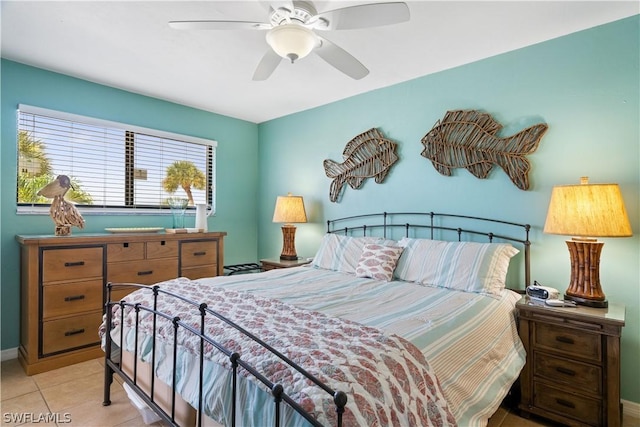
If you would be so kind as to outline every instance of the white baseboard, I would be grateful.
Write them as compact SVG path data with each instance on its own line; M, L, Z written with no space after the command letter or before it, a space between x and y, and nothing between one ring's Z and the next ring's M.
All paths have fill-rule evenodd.
M621 401L623 405L623 414L629 416L636 418L640 418L640 403L637 403L629 401L623 399Z
M18 358L18 348L12 348L10 349L2 350L0 353L0 361L4 361Z

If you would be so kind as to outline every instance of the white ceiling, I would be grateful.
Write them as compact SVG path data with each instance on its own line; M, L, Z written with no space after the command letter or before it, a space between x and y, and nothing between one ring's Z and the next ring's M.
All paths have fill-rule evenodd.
M639 1L542 1L534 2L438 1L408 1L411 17L409 22L378 28L323 32L324 36L349 52L369 68L371 74L357 81L344 75L313 54L293 64L283 61L268 80L260 82L252 81L253 72L268 47L264 31L186 31L169 28L169 20L244 20L267 21L268 13L263 2L250 1L21 1L1 0L2 57L23 63L134 92L257 123L329 103L347 97L461 65L640 13ZM317 12L376 1L334 1L315 1Z

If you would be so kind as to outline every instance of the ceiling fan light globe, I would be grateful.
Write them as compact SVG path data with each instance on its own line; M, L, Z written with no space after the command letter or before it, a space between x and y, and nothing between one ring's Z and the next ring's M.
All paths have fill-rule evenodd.
M318 44L318 40L313 31L305 27L295 24L285 24L273 28L267 33L266 38L267 42L276 53L281 57L289 59L292 61L306 57Z

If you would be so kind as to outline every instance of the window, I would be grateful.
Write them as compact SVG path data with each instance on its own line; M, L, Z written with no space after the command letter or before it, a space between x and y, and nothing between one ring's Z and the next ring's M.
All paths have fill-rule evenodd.
M156 209L167 207L167 201L171 198L183 198L189 200L190 205L205 203L215 208L215 151L217 143L213 141L132 126L28 106L20 105L18 113L18 181L17 202L19 207L48 205L50 200L38 195L39 190L60 175L68 175L72 186L65 197L83 208L108 210L125 209Z

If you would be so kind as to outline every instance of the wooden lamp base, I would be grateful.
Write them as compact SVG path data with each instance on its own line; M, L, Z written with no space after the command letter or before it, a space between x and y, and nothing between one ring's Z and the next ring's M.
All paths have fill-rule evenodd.
M599 277L599 270L600 256L604 243L600 242L595 239L579 239L575 238L566 242L569 250L571 263L571 277L569 287L565 292L564 298L573 301L577 304L593 307L602 308L608 307L608 303L602 290Z
M295 237L296 227L290 224L286 224L281 227L283 235L283 248L280 257L281 260L297 260L298 258L295 247Z

